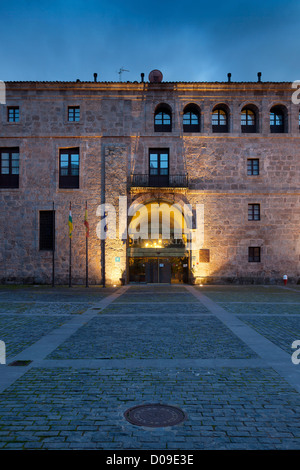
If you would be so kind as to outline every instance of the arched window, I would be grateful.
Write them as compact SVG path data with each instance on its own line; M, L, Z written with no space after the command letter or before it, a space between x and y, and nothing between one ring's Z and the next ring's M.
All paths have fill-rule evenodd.
M168 105L164 104L157 106L155 113L154 120L154 128L155 132L171 132L172 130L172 114L171 109Z
M188 105L184 108L183 117L183 131L186 132L200 132L200 111L198 107L198 106L191 104L192 105Z
M215 132L228 132L229 130L229 116L228 107L225 105L218 105L213 109L212 116L212 131Z
M241 129L242 133L254 133L258 132L258 121L257 117L258 113L256 107L252 105L248 105L242 109L241 116Z
M283 133L287 132L287 111L285 107L281 105L276 105L278 106L273 106L270 111L270 132L273 133Z

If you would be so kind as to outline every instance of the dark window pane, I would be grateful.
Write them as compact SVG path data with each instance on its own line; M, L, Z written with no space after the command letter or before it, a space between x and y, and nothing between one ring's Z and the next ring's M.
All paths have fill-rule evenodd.
M16 147L11 149L4 149L0 150L0 187L13 188L19 188L19 154L16 150Z
M258 175L259 173L259 160L257 159L248 159L247 164L247 174L251 176L252 175Z
M149 172L150 176L158 176L155 180L155 184L152 180L153 185L158 185L163 184L167 184L168 180L169 168L168 170L169 164L169 155L164 148L160 151L155 150L152 154L150 150L149 159Z
M261 260L261 252L260 247L249 247L248 252L248 261L251 262L260 262Z
M40 250L53 250L54 246L54 239L55 217L55 211L40 211L40 223L39 244Z
M17 107L9 107L8 110L8 122L18 122L19 120L19 108Z
M80 119L80 107L69 107L68 110L68 120L71 122L78 122Z
M79 148L72 149L65 149L61 150L60 157L60 171L59 188L79 188Z
M171 113L166 110L164 110L160 108L155 114L154 121L155 129L153 129L157 132L171 132Z

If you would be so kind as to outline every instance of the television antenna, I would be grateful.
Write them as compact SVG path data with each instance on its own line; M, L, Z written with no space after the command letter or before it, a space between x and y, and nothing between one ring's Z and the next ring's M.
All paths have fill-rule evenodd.
M125 72L130 72L129 70L125 69L122 67L121 67L118 73L119 75L120 80L118 81L122 82L122 73Z

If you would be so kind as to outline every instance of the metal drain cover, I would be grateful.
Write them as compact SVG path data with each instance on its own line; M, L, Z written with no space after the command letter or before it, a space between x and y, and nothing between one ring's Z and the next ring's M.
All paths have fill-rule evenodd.
M182 422L187 418L186 414L179 408L173 406L161 404L149 404L145 405L141 405L133 407L127 410L124 414L126 420L135 425L149 427L164 427L173 426Z

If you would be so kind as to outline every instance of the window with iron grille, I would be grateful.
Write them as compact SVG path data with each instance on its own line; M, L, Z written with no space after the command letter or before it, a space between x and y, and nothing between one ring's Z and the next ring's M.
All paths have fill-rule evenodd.
M78 106L72 106L68 107L68 121L71 122L79 122L80 120L80 107Z
M260 220L260 204L248 204L248 220L253 221Z
M247 175L250 176L254 176L259 175L259 159L248 159L247 162Z
M59 162L59 188L79 188L79 148L69 148L67 149L60 149Z
M261 260L261 248L259 247L249 247L248 250L248 261L251 262L260 262Z
M19 122L19 107L17 106L11 106L7 108L7 118L8 122Z
M0 148L0 188L19 188L19 148Z
M39 249L44 250L53 251L55 243L55 235L54 237L55 229L55 211L51 210L45 211L40 211L39 216Z

